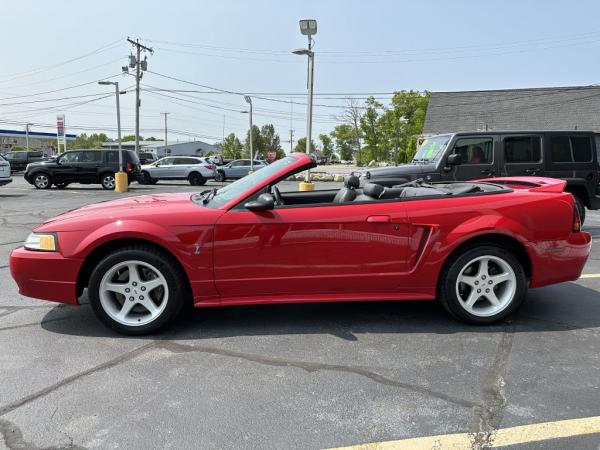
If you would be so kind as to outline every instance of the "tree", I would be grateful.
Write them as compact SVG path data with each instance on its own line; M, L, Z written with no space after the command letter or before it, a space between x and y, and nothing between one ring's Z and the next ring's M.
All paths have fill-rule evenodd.
M68 149L88 149L101 148L103 142L111 141L110 140L105 133L94 133L88 136L86 133L80 133L74 141L70 141L67 145Z
M370 161L371 160L379 161L386 158L382 154L380 142L382 138L381 131L379 128L379 111L383 109L383 105L375 100L373 97L369 97L366 102L366 108L364 113L360 119L360 125L364 138L364 149L366 158Z
M135 135L126 135L122 137L122 141L124 142L128 142L135 141ZM143 136L139 136L139 140L141 141L145 139L144 138Z
M259 127L253 124L252 128L253 155L254 159L261 158L265 158L265 148L262 136ZM246 138L244 144L244 158L250 158L250 130L248 130Z
M346 106L344 111L338 119L344 123L351 125L354 143L354 148L357 155L357 161L362 162L363 157L362 152L362 146L361 142L362 136L362 132L360 126L360 120L362 116L362 112L363 108L359 105L358 101L351 97L346 98Z
M323 156L329 159L332 157L334 148L333 140L332 139L329 135L325 134L321 134L320 133L319 138L322 144L322 152Z
M157 141L158 139L156 137L152 136L146 139L148 141ZM140 138L141 140L141 137Z
M306 148L307 138L305 137L301 137L303 138L298 139L296 146L294 147L294 151L296 152L300 152L304 153L306 152ZM311 153L315 152L316 148L315 142L311 140L310 151Z
M223 141L220 145L221 145L223 158L230 159L241 159L243 152L243 145L234 133L230 133Z
M280 137L276 132L273 124L266 124L261 127L260 133L265 152L276 152L278 159L284 157L285 153L280 143Z
M341 160L352 160L355 149L356 142L356 135L352 125L344 123L344 124L337 125L331 133L332 138L335 139L335 148Z

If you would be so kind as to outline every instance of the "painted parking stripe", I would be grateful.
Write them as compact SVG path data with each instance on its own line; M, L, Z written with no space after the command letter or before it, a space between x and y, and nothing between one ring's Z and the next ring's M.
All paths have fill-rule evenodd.
M486 447L494 448L543 441L553 439L573 437L600 433L600 416L593 417L547 422L507 428L497 430L493 433ZM424 450L441 448L455 450L472 449L475 437L475 433L458 433L414 438L392 441L368 443L336 448L331 450Z
M580 277L580 279L595 278L600 278L600 273L595 273L597 274L582 274Z

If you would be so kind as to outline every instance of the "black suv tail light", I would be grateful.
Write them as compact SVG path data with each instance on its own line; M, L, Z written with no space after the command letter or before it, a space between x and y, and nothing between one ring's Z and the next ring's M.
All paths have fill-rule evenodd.
M129 162L127 162L126 165L126 172L132 172L133 170L133 165Z

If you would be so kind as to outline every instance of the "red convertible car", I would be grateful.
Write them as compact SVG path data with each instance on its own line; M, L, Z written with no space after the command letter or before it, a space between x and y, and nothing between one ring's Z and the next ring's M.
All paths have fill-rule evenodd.
M188 301L196 307L269 303L404 300L437 300L455 318L478 325L499 321L515 311L524 299L527 289L577 279L590 253L591 235L580 230L580 220L571 194L563 192L565 181L541 178L500 178L471 182L432 184L417 181L389 188L368 182L360 188L357 177L349 176L342 189L305 192L281 192L276 185L291 175L316 166L309 156L295 153L225 187L192 194L164 194L133 197L82 207L46 221L29 236L24 246L12 251L9 267L22 295L75 305L86 288L93 311L107 325L123 333L140 334L156 331L174 319Z

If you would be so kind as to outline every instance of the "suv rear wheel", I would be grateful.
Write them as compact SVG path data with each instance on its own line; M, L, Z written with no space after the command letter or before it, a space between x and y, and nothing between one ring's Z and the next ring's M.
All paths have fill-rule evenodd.
M101 176L101 184L104 190L114 190L115 188L115 175L112 173L106 173Z
M38 189L48 189L50 188L52 184L50 175L46 173L42 172L35 174L33 178L33 182L34 186Z
M439 300L444 307L451 315L460 320L472 324L487 324L500 321L515 311L524 300L527 287L526 276L522 265L510 250L491 244L472 247L453 257L446 266L442 273L438 290Z
M200 174L201 173L193 172L188 176L188 180L191 185L196 186L201 186L205 184L206 184L207 179Z
M586 212L584 203L583 202L580 197L574 194L573 193L574 200L579 213L581 224L583 224L585 219Z

